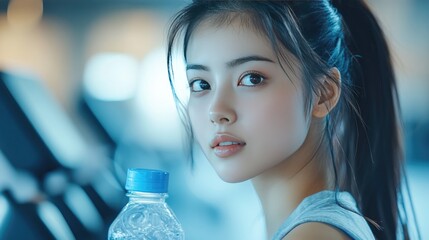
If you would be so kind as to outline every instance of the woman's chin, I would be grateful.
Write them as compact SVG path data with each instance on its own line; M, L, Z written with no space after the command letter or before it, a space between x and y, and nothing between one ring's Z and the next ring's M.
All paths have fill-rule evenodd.
M252 178L240 172L222 171L216 171L218 175L224 182L231 183L238 183L243 182Z

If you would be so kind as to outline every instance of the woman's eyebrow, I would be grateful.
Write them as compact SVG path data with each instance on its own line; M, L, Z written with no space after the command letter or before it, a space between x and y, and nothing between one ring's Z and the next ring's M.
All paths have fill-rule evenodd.
M252 56L239 57L241 58L234 59L226 63L226 65L228 68L232 68L245 63L252 61L262 61L274 63L274 61L268 58L256 55L250 55ZM187 64L186 67L186 71L189 70L198 70L207 71L211 70L207 66L199 64Z
M245 63L252 61L262 61L274 63L274 61L268 58L256 55L250 55L252 56L247 56L238 58L228 62L226 65L230 68L232 68Z
M206 66L198 64L187 64L186 67L186 71L191 70L198 70L209 71L209 68Z

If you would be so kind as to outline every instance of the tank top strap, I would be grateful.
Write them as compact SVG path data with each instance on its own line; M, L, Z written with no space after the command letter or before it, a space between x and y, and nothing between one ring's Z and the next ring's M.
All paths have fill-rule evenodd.
M340 230L353 239L360 240L371 240L375 239L364 217L360 214L353 196L347 192L321 191L304 199L286 220L274 236L272 240L280 240L296 227L302 224L310 222L318 222L327 224Z

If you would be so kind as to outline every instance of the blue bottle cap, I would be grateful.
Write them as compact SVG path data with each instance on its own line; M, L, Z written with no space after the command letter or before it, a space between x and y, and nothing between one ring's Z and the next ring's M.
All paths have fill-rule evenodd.
M169 173L164 171L148 169L135 168L131 169L128 169L126 182L125 189L129 191L147 192L154 193L167 193L168 189Z

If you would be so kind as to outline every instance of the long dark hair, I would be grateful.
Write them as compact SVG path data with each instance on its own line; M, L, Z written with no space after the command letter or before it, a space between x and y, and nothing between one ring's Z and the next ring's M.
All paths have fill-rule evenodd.
M192 152L192 129L187 118L186 111L174 91L172 58L174 45L181 40L183 44L183 55L186 61L186 49L193 30L204 20L211 17L220 23L226 23L232 20L232 13L242 14L244 20L250 26L264 34L270 41L279 61L290 65L288 54L292 53L302 66L304 86L307 94L306 101L308 111L311 105L311 94L325 91L323 84L318 80L323 75L341 87L341 96L337 105L327 116L325 136L329 145L335 177L335 189L349 191L356 199L363 216L371 222L370 226L377 239L397 239L401 234L404 239L409 239L408 228L400 213L405 212L401 188L404 160L399 117L398 99L393 69L387 43L379 24L367 5L363 0L271 1L231 1L198 0L186 7L175 16L169 30L168 43L168 64L170 80L180 111L189 134L190 146ZM334 66L341 72L341 83L335 80L330 71Z

